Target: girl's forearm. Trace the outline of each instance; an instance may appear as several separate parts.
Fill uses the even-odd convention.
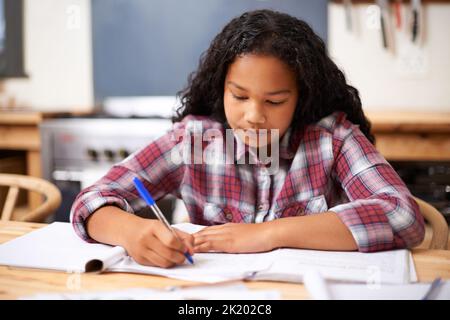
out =
[[[105,206],[94,212],[88,219],[86,223],[87,231],[90,237],[99,242],[105,243],[107,244],[124,246],[125,242],[128,237],[129,232],[132,232],[134,225],[141,223],[142,218],[124,211],[117,207],[113,206]]]
[[[273,248],[285,247],[309,249],[322,250],[351,251],[359,249],[350,231],[347,227],[334,212],[329,212],[313,215],[283,218],[268,222],[266,222],[267,226],[271,231],[269,232]]]

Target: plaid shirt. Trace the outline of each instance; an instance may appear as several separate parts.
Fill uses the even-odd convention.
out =
[[[233,163],[207,163],[193,159],[192,163],[173,160],[172,152],[186,152],[190,155],[197,147],[225,151],[223,139],[209,139],[198,145],[192,139],[193,128],[201,123],[201,130],[215,129],[225,135],[224,125],[206,117],[188,116],[181,122],[175,123],[171,131],[112,167],[107,174],[93,185],[81,191],[74,202],[71,212],[71,220],[77,234],[86,241],[95,242],[86,232],[85,221],[96,210],[103,206],[112,205],[131,213],[137,213],[145,207],[145,203],[140,199],[132,181],[133,176],[139,177],[156,200],[170,194],[182,199],[186,206],[192,223],[210,225],[232,222],[245,223],[257,223],[290,216],[310,215],[328,211],[334,211],[351,232],[361,252],[369,252],[416,246],[424,239],[424,222],[417,205],[405,185],[394,170],[362,133],[358,127],[347,120],[343,112],[335,112],[293,136],[290,130],[279,140],[279,168],[275,174],[269,174],[267,168],[256,160],[256,164],[237,164],[246,155],[253,156],[247,146],[238,138],[234,139]],[[179,138],[180,129],[184,134]]]

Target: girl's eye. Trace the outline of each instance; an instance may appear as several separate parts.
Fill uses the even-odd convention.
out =
[[[284,101],[273,101],[267,100],[268,103],[272,105],[280,105],[286,102]]]
[[[233,97],[238,100],[242,100],[240,101],[244,100],[247,100],[248,98],[247,97],[237,96],[233,94]]]

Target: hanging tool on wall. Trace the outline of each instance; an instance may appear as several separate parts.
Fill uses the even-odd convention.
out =
[[[386,19],[388,11],[388,1],[386,0],[376,0],[376,2],[379,8],[380,12],[380,26],[382,38],[383,47],[387,49],[388,48],[387,31],[387,19]]]
[[[353,26],[352,25],[352,11],[351,13],[352,7],[352,1],[350,0],[343,0],[345,13],[345,18],[347,31],[352,31]]]
[[[402,21],[402,12],[401,14],[402,6],[402,0],[395,0],[394,5],[395,16],[396,24],[397,29],[401,29]]]
[[[412,0],[411,4],[412,6],[412,40],[414,43],[418,39],[420,30],[421,6],[421,0]]]

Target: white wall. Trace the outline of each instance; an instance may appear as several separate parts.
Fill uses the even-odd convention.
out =
[[[425,4],[423,13],[424,31],[419,45],[411,43],[411,35],[407,27],[409,6],[403,6],[403,29],[394,32],[394,49],[387,51],[382,47],[380,30],[376,28],[376,20],[370,20],[374,17],[369,8],[369,4],[354,5],[352,11],[353,22],[356,28],[352,32],[348,32],[345,25],[345,14],[343,6],[338,4],[329,4],[329,52],[333,59],[343,70],[351,84],[359,89],[365,110],[417,111],[422,112],[450,112],[450,4]]]
[[[3,81],[0,93],[1,102],[14,98],[16,106],[48,111],[59,110],[79,110],[92,108],[93,102],[92,56],[91,51],[91,31],[90,0],[24,0],[24,9],[25,69],[30,78],[18,79],[12,79]]]
[[[351,83],[360,90],[364,108],[368,110],[410,110],[426,112],[450,112],[450,4],[426,4],[424,12],[425,32],[421,46],[412,45],[404,22],[404,29],[395,33],[395,50],[387,51],[382,48],[379,30],[369,28],[370,16],[367,12],[369,5],[354,5],[352,11],[356,31],[349,32],[345,29],[343,5],[330,3],[329,8],[329,51],[334,60],[343,70]],[[13,98],[16,105],[28,107],[37,110],[77,110],[93,108],[93,94],[90,0],[25,0],[25,36],[25,66],[29,79],[12,79],[4,81],[0,84],[0,105]],[[409,8],[404,5],[404,21]]]

